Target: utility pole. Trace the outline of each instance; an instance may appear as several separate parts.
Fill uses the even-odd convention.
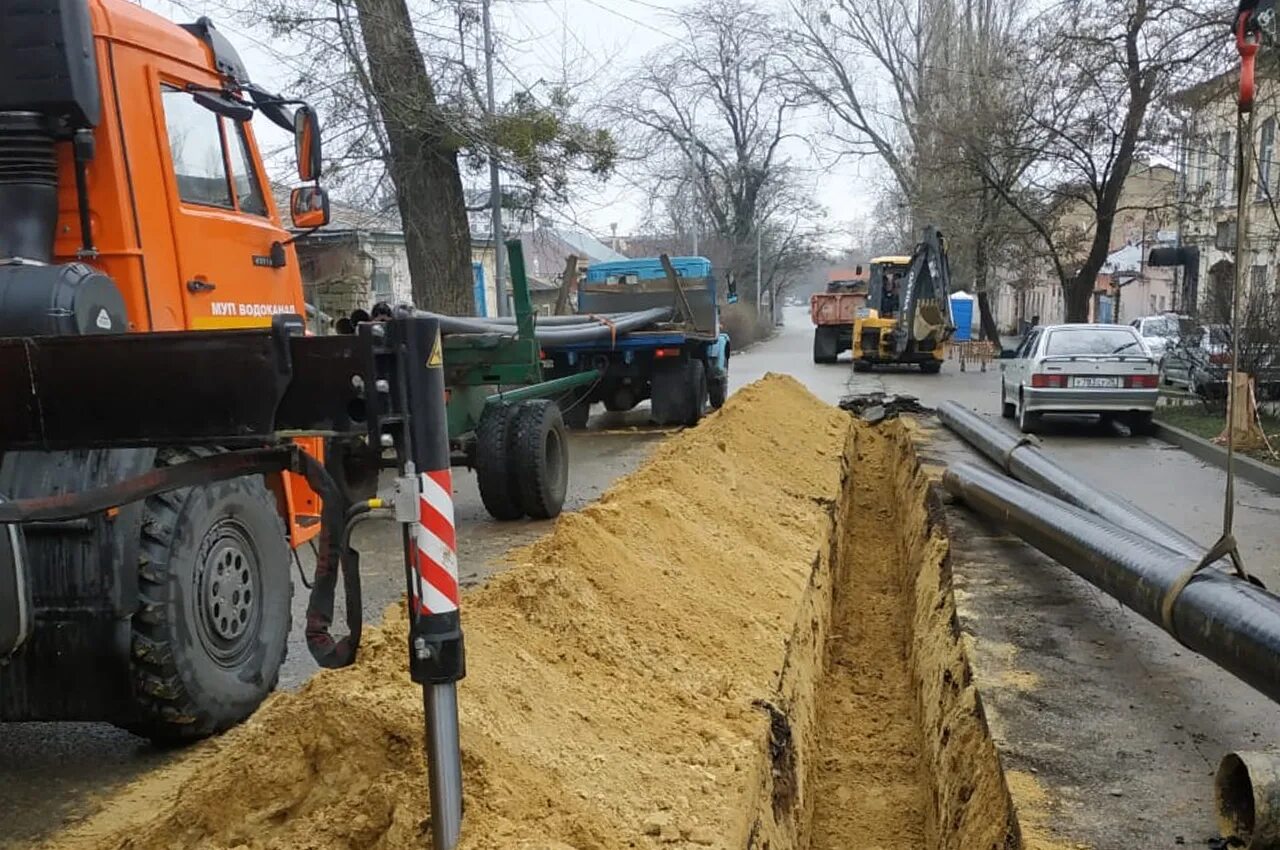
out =
[[[505,247],[503,237],[500,178],[496,142],[489,147],[491,227],[495,258],[495,291],[498,315],[504,316],[509,314],[507,302],[505,280]],[[481,0],[484,41],[488,115],[492,121],[496,114],[496,104],[493,65],[494,54],[490,8],[490,0]]]

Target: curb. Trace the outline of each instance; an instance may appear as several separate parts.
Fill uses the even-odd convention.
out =
[[[1209,441],[1181,429],[1157,421],[1153,423],[1155,437],[1179,448],[1206,462],[1225,469],[1227,455],[1226,450]],[[1235,460],[1235,471],[1238,476],[1262,488],[1274,493],[1280,494],[1280,468],[1270,466],[1243,455],[1237,454]]]

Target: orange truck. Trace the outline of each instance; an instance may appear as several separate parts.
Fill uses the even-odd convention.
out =
[[[859,309],[865,307],[868,293],[868,275],[860,264],[853,269],[836,269],[828,272],[828,280],[825,292],[812,294],[810,301],[811,319],[815,326],[813,346],[813,363],[834,363],[840,352],[851,349],[853,344],[853,327]]]
[[[424,691],[434,847],[454,847],[461,815],[456,682],[464,673],[439,321],[415,316],[362,324],[351,336],[309,337],[295,241],[275,209],[253,125],[265,119],[294,133],[299,186],[290,197],[292,224],[301,231],[328,221],[318,118],[306,104],[273,95],[253,83],[232,45],[207,18],[179,27],[124,0],[25,0],[0,3],[0,397],[0,720],[108,721],[157,741],[187,741],[219,732],[249,716],[277,683],[290,630],[293,571],[304,567],[294,551],[310,541],[316,552],[306,614],[307,647],[323,667],[352,662],[362,630],[358,556],[348,543],[352,524],[380,512],[402,523],[410,616],[408,668]],[[394,497],[357,499],[383,468],[396,469]],[[330,634],[339,583],[345,595],[347,635]]]

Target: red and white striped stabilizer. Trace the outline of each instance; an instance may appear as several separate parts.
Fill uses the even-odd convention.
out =
[[[413,528],[416,546],[415,603],[418,613],[426,615],[454,612],[459,606],[458,565],[450,469],[421,473],[418,509],[418,521]]]

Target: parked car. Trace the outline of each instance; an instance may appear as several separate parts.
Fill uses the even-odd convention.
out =
[[[1161,378],[1164,385],[1182,387],[1195,394],[1209,398],[1225,398],[1231,359],[1231,328],[1225,324],[1207,324],[1184,334],[1177,344],[1168,349],[1161,367]],[[1275,350],[1273,331],[1255,335],[1246,329],[1242,337],[1241,363],[1243,369],[1252,373],[1260,396],[1275,397],[1280,393],[1280,353]]]
[[[1033,328],[1012,358],[1001,362],[1001,412],[1005,418],[1016,418],[1023,433],[1035,432],[1043,414],[1093,414],[1121,418],[1134,433],[1149,433],[1157,400],[1159,371],[1154,358],[1134,326],[1101,324],[1067,324]]]
[[[1137,330],[1154,357],[1159,361],[1163,358],[1167,350],[1176,345],[1183,335],[1194,332],[1196,325],[1190,317],[1169,313],[1164,313],[1135,319],[1129,324]]]

